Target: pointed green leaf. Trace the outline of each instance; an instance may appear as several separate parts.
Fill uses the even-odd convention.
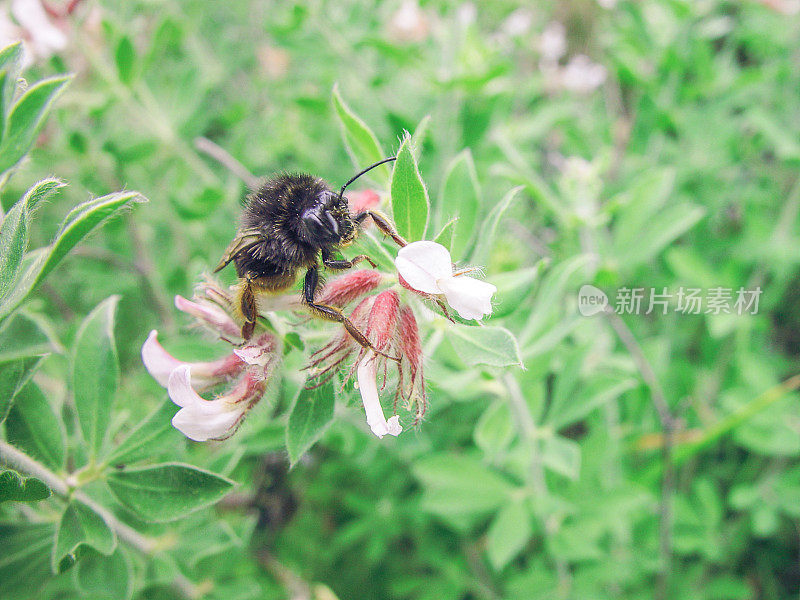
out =
[[[516,339],[508,330],[500,327],[470,327],[455,325],[448,329],[450,343],[460,358],[468,365],[478,365],[482,364],[499,367],[512,366],[522,366],[522,361]]]
[[[63,572],[73,565],[79,558],[84,546],[93,548],[102,554],[109,555],[115,550],[117,541],[116,537],[103,518],[86,505],[73,500],[65,508],[56,531],[55,541],[51,557],[51,567],[54,574]]]
[[[337,84],[333,89],[333,100],[335,109],[341,123],[344,141],[347,149],[357,170],[363,169],[387,157],[381,147],[375,135],[371,130],[350,108],[341,97]],[[370,172],[369,176],[385,186],[389,180],[389,166],[383,165]]]
[[[565,476],[573,480],[577,480],[580,474],[581,452],[580,447],[575,441],[559,435],[553,435],[543,438],[541,446],[541,459],[543,464],[555,472]]]
[[[414,130],[411,137],[411,146],[415,158],[418,162],[423,145],[427,137],[430,123],[431,121],[431,115],[427,115],[423,117]]]
[[[301,389],[292,407],[286,429],[286,445],[292,467],[306,451],[316,442],[333,419],[335,403],[335,391],[333,381],[331,380],[314,389]]]
[[[496,238],[499,225],[519,192],[524,188],[522,186],[518,186],[508,191],[499,202],[491,211],[482,226],[476,249],[474,256],[477,261],[487,262]]]
[[[102,302],[86,317],[77,333],[73,356],[73,392],[76,410],[82,433],[88,445],[90,456],[96,457],[103,445],[108,428],[114,396],[118,387],[119,373],[118,360],[113,331],[115,311],[119,300],[119,296],[112,296]]]
[[[33,211],[39,203],[46,200],[60,189],[67,185],[61,180],[56,178],[47,178],[37,182],[27,191],[24,198],[30,211]]]
[[[3,138],[0,144],[0,173],[3,173],[18,163],[31,147],[43,123],[47,113],[54,100],[69,80],[69,77],[57,77],[41,81],[29,88],[13,106],[9,113]]]
[[[492,522],[487,535],[487,552],[489,560],[496,571],[502,570],[524,547],[532,535],[531,517],[527,508],[522,502],[512,502],[501,509]]]
[[[119,192],[91,200],[76,207],[67,215],[52,245],[28,253],[23,260],[16,286],[10,295],[0,303],[0,320],[6,316],[21,303],[40,281],[44,279],[72,248],[96,227],[125,207],[136,201],[145,200],[136,192]]]
[[[115,59],[119,80],[126,85],[130,85],[134,79],[135,75],[135,68],[136,54],[135,49],[131,40],[128,36],[123,36],[117,45],[115,53]]]
[[[7,501],[28,502],[41,500],[47,498],[51,495],[51,490],[41,481],[33,477],[25,477],[14,471],[10,470],[0,471],[0,503]]]
[[[28,228],[29,212],[24,199],[16,203],[6,215],[0,227],[0,301],[8,296],[18,275],[24,253],[27,248],[29,235]]]
[[[17,81],[21,68],[22,46],[20,41],[6,47],[0,51],[0,140],[5,129],[5,122],[17,85]]]
[[[615,399],[625,392],[635,387],[638,383],[632,378],[623,378],[599,374],[584,385],[581,385],[577,393],[571,393],[564,395],[554,395],[545,420],[554,430],[559,430],[583,419],[598,407]]]
[[[108,477],[108,484],[115,497],[125,506],[142,519],[154,522],[165,522],[179,519],[193,512],[216,503],[232,489],[234,482],[208,471],[185,464],[177,463],[166,463],[144,467],[129,468],[111,473]]]
[[[6,432],[8,441],[55,471],[63,471],[65,459],[65,434],[63,425],[50,404],[40,389],[33,381],[29,381],[18,393],[6,421]]]
[[[56,179],[49,178],[39,182],[29,189],[20,201],[16,203],[4,218],[0,227],[0,303],[10,292],[13,284],[18,274],[23,257],[28,245],[30,213],[38,203],[53,193],[65,184]]]
[[[481,203],[480,193],[474,161],[470,149],[465,149],[453,159],[447,168],[441,195],[441,205],[446,215],[457,215],[457,219],[454,227],[451,251],[456,260],[467,259],[467,252],[474,237],[477,229],[477,220]]]
[[[399,234],[410,242],[417,241],[424,238],[428,218],[429,202],[427,191],[410,148],[410,138],[406,137],[398,152],[394,167],[390,186],[392,211],[395,225]]]
[[[0,424],[5,420],[11,408],[14,399],[19,391],[23,388],[40,365],[45,356],[39,355],[14,358],[7,360],[0,360]]]
[[[157,452],[173,442],[177,442],[181,436],[171,424],[171,420],[179,409],[172,401],[166,400],[149,415],[116,447],[111,451],[106,462],[111,464],[124,463],[129,463],[151,457]]]
[[[433,241],[441,245],[450,250],[452,245],[454,230],[457,218],[452,218],[443,226],[441,230],[436,236]]]

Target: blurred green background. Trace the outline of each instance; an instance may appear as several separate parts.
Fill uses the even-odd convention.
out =
[[[800,417],[796,376],[800,362],[800,24],[796,0],[726,2],[714,0],[526,2],[180,1],[79,2],[72,8],[52,0],[49,21],[64,33],[63,45],[52,52],[4,5],[0,10],[38,52],[24,74],[28,82],[67,71],[76,77],[58,100],[33,150],[1,191],[5,211],[38,179],[57,175],[70,185],[37,211],[31,246],[48,244],[64,214],[86,198],[132,188],[150,199],[109,222],[80,245],[20,309],[28,328],[5,339],[30,344],[39,339],[53,352],[34,379],[67,426],[67,451],[76,438],[69,380],[72,342],[83,317],[112,293],[121,295],[115,333],[123,378],[113,401],[112,435],[120,437],[163,401],[165,392],[144,372],[138,352],[153,327],[177,356],[219,357],[227,346],[192,333],[172,304],[173,294],[188,295],[230,242],[246,185],[204,150],[210,140],[258,177],[287,169],[314,173],[339,186],[355,172],[331,98],[333,86],[389,152],[397,151],[405,129],[412,133],[433,208],[429,239],[464,207],[465,178],[444,185],[448,171],[468,147],[479,187],[478,224],[518,185],[495,238],[465,242],[454,260],[483,265],[486,279],[498,285],[495,314],[486,321],[516,335],[524,368],[466,365],[448,323],[425,313],[422,322],[429,410],[424,421],[395,439],[377,440],[362,428],[363,415],[351,385],[342,392],[334,423],[297,466],[289,470],[283,445],[285,418],[305,355],[288,354],[282,375],[239,433],[222,444],[193,444],[169,430],[142,460],[187,462],[229,476],[240,485],[217,506],[170,525],[149,525],[118,509],[105,490],[86,488],[134,528],[165,542],[149,555],[121,544],[123,559],[53,576],[48,569],[20,571],[18,557],[0,555],[0,597],[273,598],[447,600],[654,598],[718,600],[797,598],[800,593]],[[672,298],[667,313],[580,316],[576,291],[590,283],[613,297],[620,288],[762,288],[758,314],[681,314]],[[54,522],[63,504],[52,498],[34,505],[0,504],[2,522]],[[334,327],[303,324],[307,351],[320,346]],[[8,549],[19,541],[19,531],[6,529]],[[82,466],[79,451],[64,472]]]

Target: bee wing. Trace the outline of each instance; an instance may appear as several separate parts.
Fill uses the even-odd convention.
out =
[[[236,236],[228,246],[225,251],[223,256],[220,262],[214,270],[215,273],[221,270],[238,255],[261,241],[262,235],[258,229],[250,229],[238,232]]]

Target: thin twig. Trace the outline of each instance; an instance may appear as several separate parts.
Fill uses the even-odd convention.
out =
[[[254,175],[239,161],[235,158],[226,150],[214,142],[207,138],[201,136],[194,139],[194,145],[197,150],[206,154],[215,160],[245,183],[247,187],[252,189],[258,186],[259,178]]]
[[[674,428],[675,422],[663,391],[649,362],[632,332],[621,318],[608,306],[604,313],[612,327],[632,358],[645,383],[649,387],[651,397],[661,425],[664,439],[662,450],[663,469],[661,487],[659,534],[659,555],[661,564],[655,596],[656,600],[664,600],[668,599],[670,577],[672,566],[672,500],[675,483],[675,472],[672,456],[674,441]]]
[[[0,462],[12,467],[25,475],[34,477],[42,481],[57,495],[65,500],[74,499],[85,505],[101,516],[109,528],[113,530],[119,538],[144,554],[151,555],[163,548],[163,544],[156,539],[141,534],[120,520],[111,512],[84,493],[73,486],[43,465],[12,445],[0,439]],[[174,580],[175,587],[187,598],[192,599],[201,597],[202,592],[189,580],[180,574]]]
[[[311,600],[311,589],[308,583],[291,570],[276,559],[272,554],[264,549],[256,554],[257,559],[260,564],[280,582],[289,594],[289,600]]]

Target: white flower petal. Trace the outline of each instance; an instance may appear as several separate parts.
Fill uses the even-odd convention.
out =
[[[177,405],[181,407],[193,406],[204,400],[193,388],[191,384],[191,370],[190,366],[184,364],[174,369],[169,376],[167,388],[170,399]]]
[[[170,374],[181,366],[191,367],[192,387],[199,391],[207,389],[225,381],[227,377],[237,374],[244,366],[242,360],[234,355],[229,355],[216,361],[192,363],[182,361],[172,356],[162,347],[157,338],[157,330],[152,330],[142,347],[142,361],[150,375],[163,387],[168,387]]]
[[[457,311],[463,319],[479,319],[492,312],[491,299],[497,288],[492,284],[467,276],[459,276],[440,280],[439,284],[450,306]]]
[[[51,23],[44,8],[39,0],[13,0],[11,4],[11,12],[16,19],[29,35],[36,53],[43,58],[49,57],[53,51],[60,51],[66,47],[68,40],[65,34]]]
[[[141,353],[143,363],[150,374],[162,387],[167,387],[170,375],[177,367],[187,364],[170,355],[160,344],[157,339],[157,330],[152,330],[142,347]]]
[[[213,439],[225,437],[241,418],[241,412],[235,411],[218,412],[212,415],[207,415],[197,411],[192,406],[179,410],[172,420],[172,425],[187,437],[195,441],[207,441]]]
[[[377,365],[373,353],[369,352],[359,363],[357,370],[357,379],[366,414],[367,422],[373,432],[377,437],[382,438],[387,434],[397,436],[402,432],[398,416],[391,417],[387,423],[380,402],[377,387]]]
[[[409,244],[399,250],[395,263],[398,272],[413,289],[430,294],[438,294],[443,292],[437,284],[438,280],[452,276],[452,262],[449,251],[443,246],[435,242],[429,241],[418,241]]]
[[[235,397],[221,397],[211,401],[204,399],[191,387],[191,367],[184,365],[175,369],[169,378],[168,393],[172,401],[183,408],[172,418],[172,425],[190,439],[200,441],[225,437],[244,415],[250,405],[238,396],[246,393],[251,389],[246,385],[239,385],[234,392]]]

